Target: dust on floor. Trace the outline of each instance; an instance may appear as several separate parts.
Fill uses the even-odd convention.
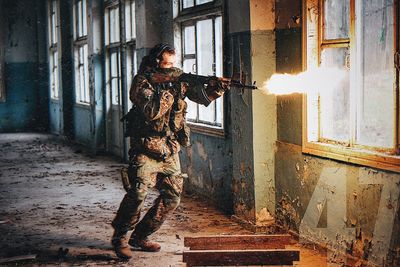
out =
[[[18,265],[31,266],[125,266],[171,267],[186,266],[182,262],[183,240],[184,236],[193,236],[231,234],[247,234],[251,233],[230,219],[230,218],[195,196],[183,196],[181,204],[157,233],[152,236],[152,240],[159,242],[163,249],[157,253],[135,251],[134,256],[129,262],[120,262],[115,255],[110,244],[112,230],[110,223],[125,192],[120,181],[119,171],[124,165],[117,159],[107,156],[92,156],[79,147],[55,136],[31,133],[22,134],[0,134],[0,259],[9,257],[25,255],[37,255],[36,259],[19,262]],[[325,257],[316,251],[302,248],[301,253],[308,257],[297,266],[320,266]],[[152,191],[146,201],[146,210],[150,206],[157,193]]]

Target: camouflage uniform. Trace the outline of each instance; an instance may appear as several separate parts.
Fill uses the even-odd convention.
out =
[[[133,103],[133,107],[127,116],[127,135],[131,137],[131,142],[128,176],[131,185],[121,203],[116,216],[112,223],[115,230],[114,238],[119,238],[126,235],[127,231],[134,229],[133,237],[140,239],[146,239],[149,235],[158,230],[168,215],[179,205],[183,184],[183,177],[181,171],[178,153],[181,146],[189,146],[189,129],[186,125],[185,116],[187,104],[183,99],[187,96],[190,100],[207,105],[214,99],[208,97],[203,81],[197,80],[195,75],[186,74],[176,68],[154,70],[135,76],[130,91],[130,99]],[[159,190],[160,194],[153,205],[139,223],[140,213],[149,188],[154,186]],[[182,77],[183,82],[173,84],[169,83],[155,85],[152,81],[152,75],[156,72],[160,72],[173,78]]]

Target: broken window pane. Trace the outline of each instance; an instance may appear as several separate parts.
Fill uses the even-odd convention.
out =
[[[350,3],[349,5],[349,0],[340,1],[334,0],[324,0],[324,39],[332,39],[349,38],[349,9]]]
[[[357,132],[357,143],[365,145],[392,148],[394,145],[395,121],[395,110],[394,79],[393,46],[394,42],[393,38],[394,34],[393,29],[393,0],[377,0],[373,1],[357,1],[357,11],[358,15],[357,26],[357,39],[359,43],[358,48],[360,54],[358,60],[360,65],[358,69],[359,80],[358,85]]]
[[[320,88],[320,137],[331,140],[347,142],[350,140],[350,101],[349,94],[350,90],[349,75],[346,75],[346,78],[339,82],[337,86],[333,88],[329,88],[328,83],[326,88]],[[348,48],[324,48],[321,53],[321,66],[326,67],[335,67],[341,69],[345,69],[345,63],[348,52]]]

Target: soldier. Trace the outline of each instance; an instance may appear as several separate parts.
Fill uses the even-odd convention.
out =
[[[128,259],[132,257],[130,246],[138,247],[145,251],[156,252],[162,247],[157,243],[148,240],[148,236],[158,230],[168,215],[172,213],[179,204],[183,185],[183,180],[178,153],[181,146],[189,146],[189,130],[185,121],[187,103],[183,100],[186,96],[193,101],[207,106],[211,102],[222,95],[229,85],[229,81],[225,80],[222,81],[216,77],[208,77],[207,81],[199,80],[198,76],[184,73],[179,69],[174,67],[176,57],[174,48],[166,44],[159,44],[152,48],[149,55],[143,58],[138,74],[134,77],[130,91],[130,96],[133,106],[129,113],[125,116],[126,124],[126,135],[131,137],[131,147],[129,151],[128,183],[123,184],[127,192],[122,201],[112,224],[114,231],[112,239],[112,244],[117,255],[122,259]],[[141,210],[150,186],[158,189],[160,194],[143,218],[139,222]],[[129,230],[134,230],[128,241],[127,234]]]

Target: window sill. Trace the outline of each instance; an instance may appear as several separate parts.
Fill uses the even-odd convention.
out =
[[[322,157],[360,165],[368,167],[400,173],[400,155],[392,155],[385,153],[373,151],[354,148],[343,147],[335,145],[315,142],[304,142],[302,148],[302,152],[306,154],[314,155]]]
[[[223,128],[213,126],[209,125],[202,124],[191,122],[188,121],[187,123],[192,132],[220,138],[225,138],[225,132]]]
[[[90,103],[80,102],[76,102],[75,105],[76,107],[87,108],[85,109],[90,109],[91,106]]]

